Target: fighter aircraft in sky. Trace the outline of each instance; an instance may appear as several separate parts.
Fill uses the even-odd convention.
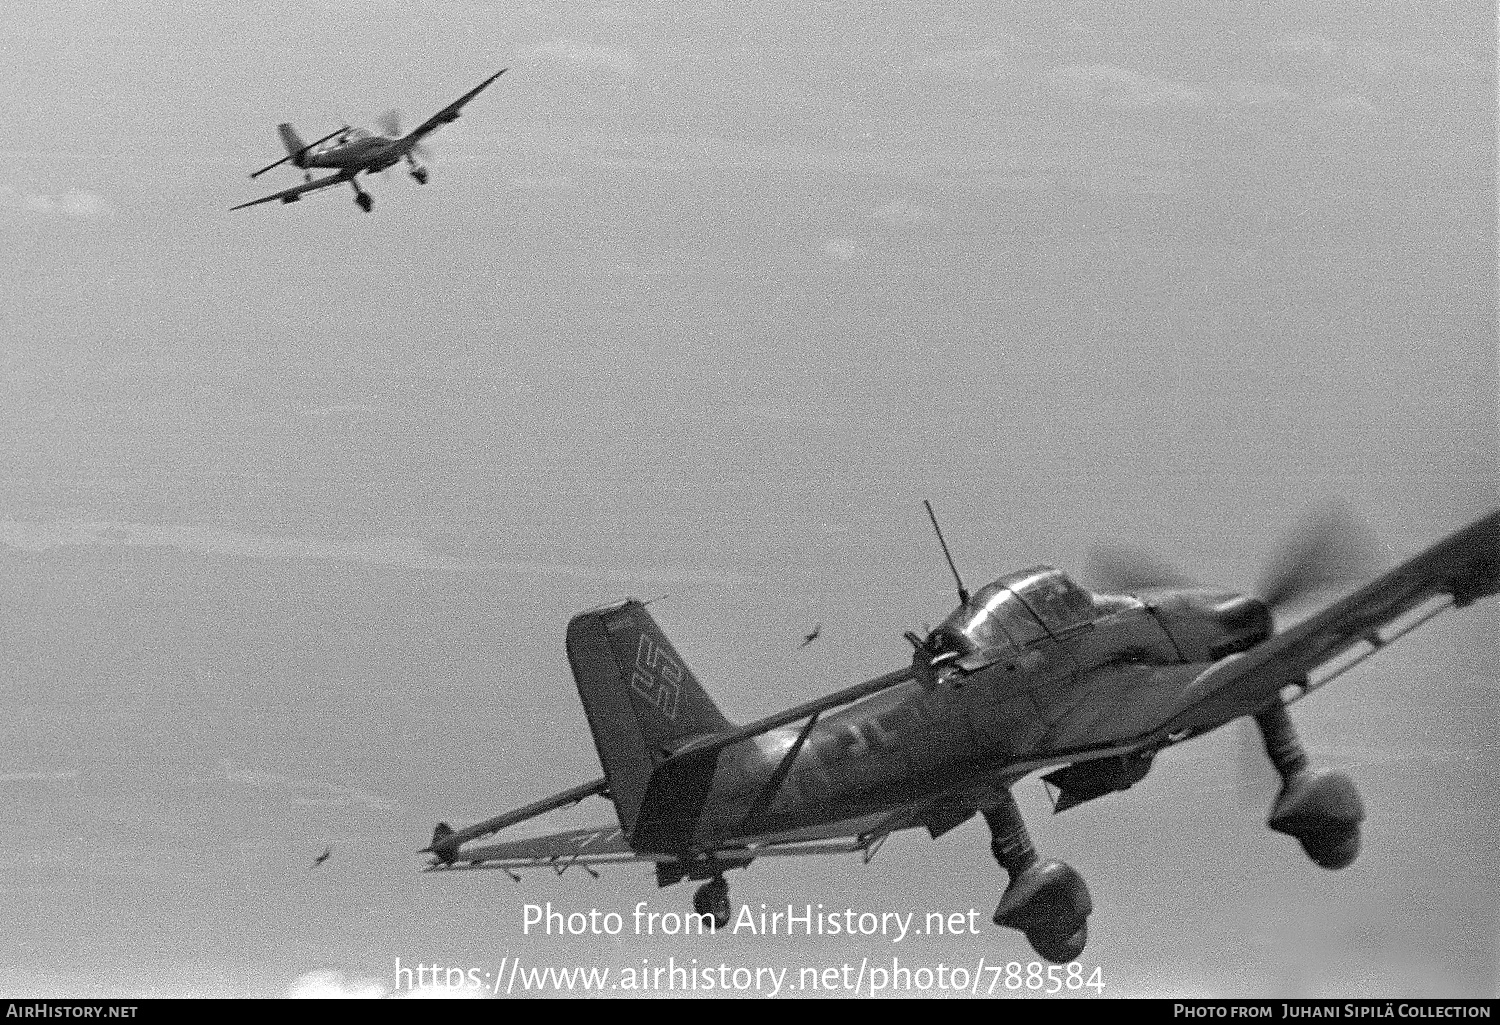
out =
[[[1023,933],[1040,956],[1059,964],[1076,960],[1085,947],[1092,900],[1083,878],[1065,863],[1038,858],[1010,788],[1042,768],[1057,813],[1138,784],[1163,750],[1250,716],[1283,783],[1267,825],[1298,840],[1314,863],[1332,870],[1350,865],[1358,853],[1363,806],[1349,776],[1313,770],[1286,708],[1447,608],[1461,608],[1500,591],[1500,511],[1445,538],[1294,626],[1277,631],[1275,612],[1324,590],[1346,540],[1326,518],[1287,549],[1253,595],[1195,586],[1134,556],[1114,556],[1097,593],[1048,565],[1011,573],[970,594],[942,546],[958,586],[959,606],[926,636],[906,635],[915,650],[911,665],[739,727],[724,718],[650,614],[635,600],[578,614],[567,626],[566,651],[604,771],[603,777],[458,831],[439,823],[431,840],[429,870],[550,868],[556,872],[620,862],[653,862],[658,886],[705,880],[693,898],[695,912],[722,928],[733,914],[724,872],[775,856],[854,851],[868,862],[895,831],[924,827],[934,839],[981,813],[991,831],[991,852],[1010,877],[992,920]],[[597,794],[612,801],[618,824],[471,847],[478,839]]]
[[[305,194],[347,182],[354,191],[356,204],[365,212],[373,210],[373,198],[356,180],[356,174],[383,171],[405,159],[412,179],[425,186],[430,172],[416,158],[426,156],[421,141],[438,128],[457,119],[466,104],[509,69],[502,69],[406,134],[401,133],[399,115],[393,111],[382,116],[379,135],[347,126],[312,143],[305,143],[290,124],[282,123],[277,128],[288,155],[251,174],[252,179],[287,162],[304,171],[304,184],[230,208],[234,210],[275,201],[285,204],[299,202]],[[336,173],[314,180],[310,170],[317,168],[334,169]]]

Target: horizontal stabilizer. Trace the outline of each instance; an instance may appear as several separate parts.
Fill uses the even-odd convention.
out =
[[[307,154],[318,146],[350,130],[349,126],[345,126],[309,144],[303,144],[289,125],[283,125],[278,128],[288,154],[250,174],[250,178],[255,178],[276,167],[291,161],[295,166],[302,167]],[[292,138],[286,138],[289,131]]]
[[[605,779],[598,779],[561,792],[552,796],[476,824],[456,832],[445,823],[439,823],[434,832],[431,845],[421,853],[432,853],[443,861],[452,861],[463,844],[547,813],[579,802],[591,796],[606,794],[607,788]]]

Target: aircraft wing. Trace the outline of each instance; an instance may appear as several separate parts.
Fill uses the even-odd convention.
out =
[[[349,181],[349,175],[339,173],[289,188],[281,191],[231,208],[231,211],[279,200],[284,203],[297,202],[304,194]]]
[[[509,69],[502,69],[432,116],[412,130],[403,140],[408,146],[417,142],[430,133],[445,124],[450,123],[458,118],[463,107]]]
[[[1182,709],[1167,724],[1169,734],[1205,732],[1237,717],[1262,711],[1284,687],[1295,684],[1292,700],[1321,686],[1408,631],[1450,607],[1461,607],[1500,591],[1500,512],[1495,512],[1444,539],[1354,593],[1248,652],[1228,657],[1205,670],[1187,689]]]

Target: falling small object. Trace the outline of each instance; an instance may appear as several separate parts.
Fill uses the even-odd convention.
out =
[[[806,635],[799,648],[805,648],[820,636],[821,630],[821,623],[817,623],[811,632]]]
[[[329,859],[331,855],[331,846],[326,848],[324,852],[315,858],[312,868],[315,868]]]

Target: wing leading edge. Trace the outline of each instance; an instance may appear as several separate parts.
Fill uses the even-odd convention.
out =
[[[1237,717],[1262,711],[1284,687],[1295,685],[1303,694],[1325,683],[1430,618],[1451,607],[1462,607],[1500,591],[1500,512],[1492,513],[1442,540],[1352,594],[1283,633],[1245,653],[1231,656],[1207,669],[1189,686],[1183,706],[1166,727],[1170,733],[1207,731]]]
[[[285,203],[297,202],[302,195],[351,180],[353,175],[339,173],[309,182],[306,182],[270,195],[230,208],[232,211],[279,200]]]
[[[463,107],[509,69],[505,68],[497,72],[453,102],[446,106],[413,129],[402,141],[408,149],[436,129],[457,119]]]

